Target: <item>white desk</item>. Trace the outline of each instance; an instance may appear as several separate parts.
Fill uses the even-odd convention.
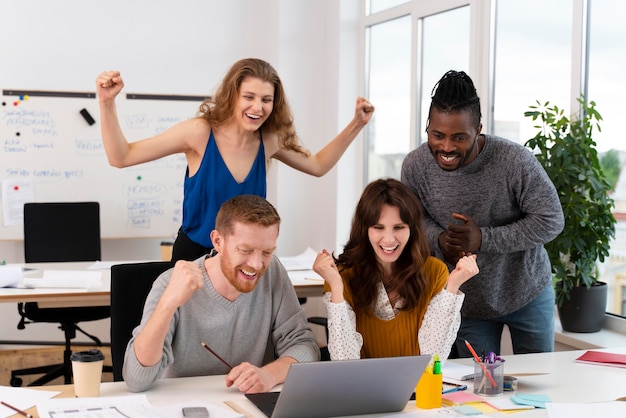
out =
[[[626,395],[626,369],[621,368],[575,363],[574,359],[586,351],[574,351],[506,356],[505,374],[545,372],[550,374],[518,377],[518,393],[546,394],[555,402],[598,402],[614,400]],[[263,417],[259,410],[235,389],[225,387],[223,376],[198,377],[161,380],[150,390],[145,393],[152,405],[161,406],[187,401],[203,401],[224,407],[223,401],[233,401],[248,412],[250,416]],[[108,382],[101,385],[101,397],[123,396],[129,394],[124,382]],[[547,412],[542,408],[512,414],[515,418],[548,417]],[[40,389],[59,390],[64,392],[59,396],[73,397],[73,389],[71,385],[42,387]],[[414,401],[409,401],[402,415],[420,411],[415,405]],[[603,350],[614,352],[626,353],[626,347]],[[497,412],[487,416],[506,417],[503,413]],[[470,359],[457,360],[458,362],[470,364]],[[369,417],[380,417],[391,414],[376,414]],[[29,412],[36,413],[35,408],[30,408]]]
[[[102,283],[100,287],[91,289],[29,288],[0,288],[0,303],[38,302],[47,307],[70,306],[101,306],[110,305],[110,268],[105,268],[97,271],[102,271]],[[305,277],[316,277],[312,271],[304,272],[293,272],[292,281],[298,297],[310,297],[321,296],[323,287],[323,280],[311,280]],[[95,262],[62,262],[60,263],[31,263],[22,265],[33,270],[24,272],[25,277],[41,277],[43,270],[86,270]],[[125,261],[129,264],[134,261]],[[121,261],[115,264],[125,263]]]

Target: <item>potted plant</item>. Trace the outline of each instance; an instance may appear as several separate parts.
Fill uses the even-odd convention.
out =
[[[607,284],[598,280],[598,263],[609,257],[610,241],[615,235],[615,219],[612,213],[614,205],[613,199],[609,196],[610,186],[602,170],[592,135],[595,127],[600,132],[599,123],[602,119],[593,101],[587,103],[583,95],[578,99],[581,113],[570,118],[566,117],[563,110],[547,102],[543,105],[538,101],[524,115],[542,123],[535,126],[540,131],[524,144],[532,150],[554,184],[558,193],[564,214],[565,226],[561,234],[545,246],[549,256],[553,272],[558,312],[563,330],[578,332],[595,332],[601,329],[606,310]],[[593,302],[588,301],[589,297],[595,298]],[[593,313],[586,308],[594,309]]]

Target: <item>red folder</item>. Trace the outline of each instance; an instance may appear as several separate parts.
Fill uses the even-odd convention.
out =
[[[622,354],[606,352],[594,351],[588,351],[582,355],[575,360],[576,362],[583,363],[602,365],[610,366],[615,367],[626,367],[626,354]]]

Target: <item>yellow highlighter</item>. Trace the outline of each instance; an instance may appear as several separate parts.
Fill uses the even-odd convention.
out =
[[[423,409],[427,409],[440,408],[442,405],[442,382],[441,363],[438,355],[436,353],[433,357],[433,362],[427,366],[423,374],[416,387],[415,391],[416,407]]]

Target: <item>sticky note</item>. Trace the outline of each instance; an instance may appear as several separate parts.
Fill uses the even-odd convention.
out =
[[[479,410],[470,405],[461,405],[452,407],[454,411],[464,415],[482,415],[482,412]]]
[[[539,408],[546,408],[545,403],[551,401],[547,395],[539,394],[525,394],[519,393],[516,395],[509,398],[514,402],[521,405],[530,405]]]
[[[463,404],[473,402],[480,402],[484,401],[484,399],[474,394],[470,391],[459,391],[457,392],[453,392],[442,395],[442,399],[448,402],[448,404]]]

